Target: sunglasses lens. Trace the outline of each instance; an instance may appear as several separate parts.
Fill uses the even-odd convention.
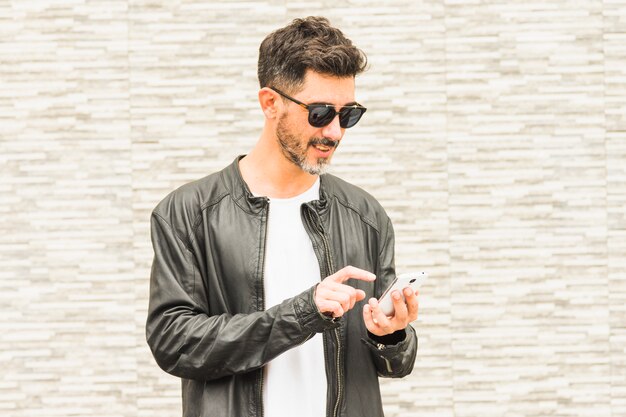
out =
[[[322,127],[328,125],[333,119],[336,115],[336,112],[334,108],[329,106],[315,106],[311,105],[309,108],[309,115],[308,119],[310,124],[314,127]]]
[[[356,125],[365,111],[363,108],[352,108],[348,109],[341,110],[340,117],[340,126],[343,128],[350,128]]]

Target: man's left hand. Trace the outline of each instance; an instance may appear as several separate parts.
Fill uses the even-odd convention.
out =
[[[394,316],[388,317],[380,310],[378,300],[374,298],[370,299],[368,304],[363,307],[363,316],[366,327],[369,332],[377,336],[384,336],[406,328],[411,322],[417,319],[418,313],[418,293],[407,287],[403,289],[406,304],[397,290],[392,293],[392,299],[395,311]]]

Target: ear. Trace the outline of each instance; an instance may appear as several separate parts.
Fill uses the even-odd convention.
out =
[[[267,119],[273,119],[277,117],[278,111],[277,104],[279,100],[278,94],[269,88],[265,87],[258,91],[258,95],[259,103],[264,114]]]

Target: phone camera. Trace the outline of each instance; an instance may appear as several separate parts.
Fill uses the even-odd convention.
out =
[[[410,282],[411,283],[415,282],[417,280],[415,279],[411,279]]]

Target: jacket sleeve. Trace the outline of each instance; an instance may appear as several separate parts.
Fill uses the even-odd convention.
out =
[[[209,380],[251,371],[259,368],[280,354],[302,343],[316,333],[338,326],[336,322],[320,314],[314,302],[314,287],[265,311],[248,314],[222,315],[209,316],[206,307],[194,297],[194,287],[199,281],[199,270],[195,262],[193,254],[167,222],[154,212],[151,219],[151,231],[154,256],[151,272],[149,309],[146,325],[147,342],[158,365],[167,372],[176,376],[190,379]]]
[[[368,333],[368,337],[364,340],[370,351],[377,368],[379,376],[398,378],[403,377],[411,373],[416,359],[418,343],[416,333],[410,323],[405,329],[397,331],[392,334],[381,337]],[[381,249],[379,255],[379,267],[377,273],[377,293],[375,297],[379,298],[384,290],[395,277],[394,254],[394,246],[395,240],[391,222],[388,217],[386,226],[381,232]]]

